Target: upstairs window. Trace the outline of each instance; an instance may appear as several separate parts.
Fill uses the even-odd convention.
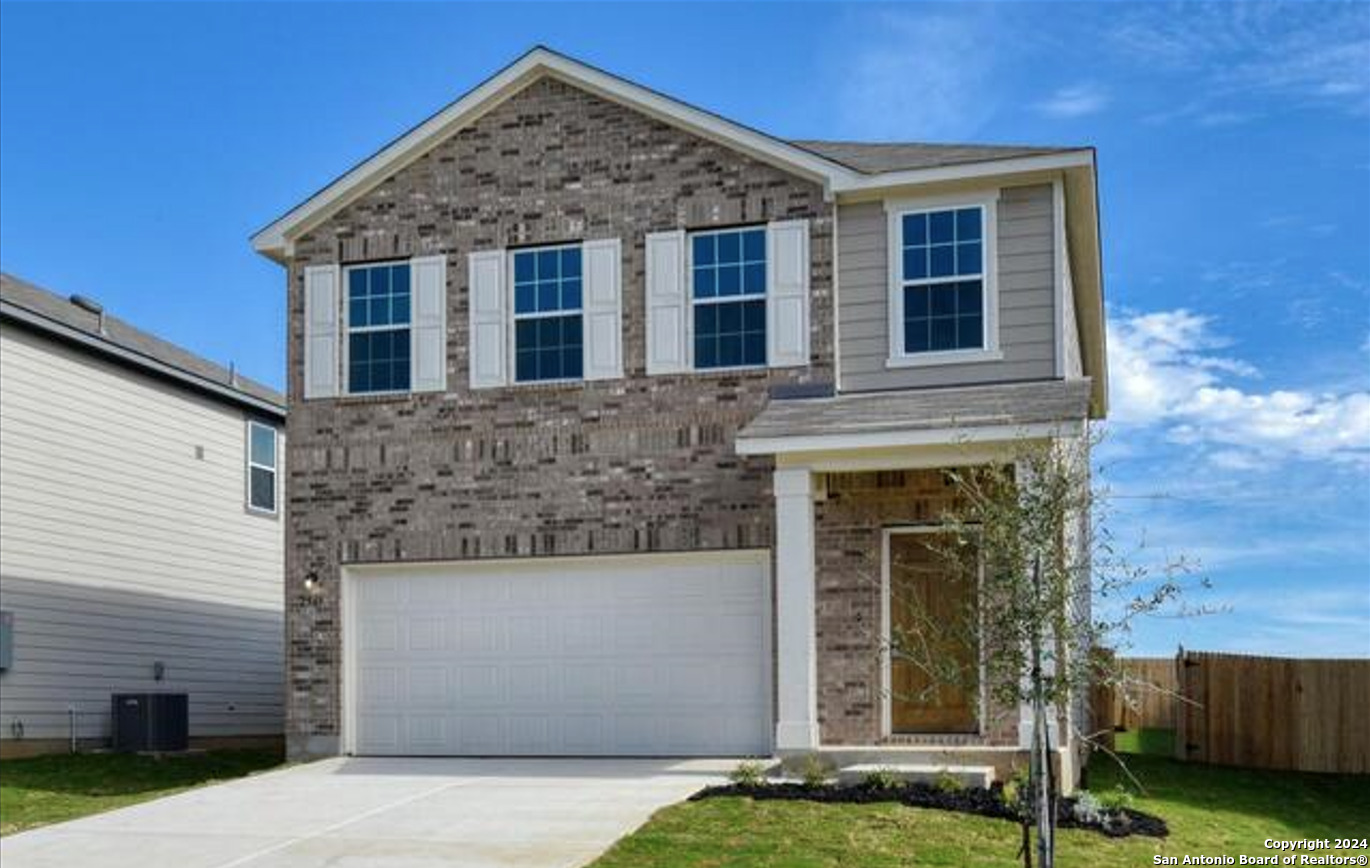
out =
[[[513,252],[514,288],[514,353],[516,382],[579,380],[583,376],[582,249],[580,245],[520,250]]]
[[[249,420],[248,424],[247,463],[247,507],[253,511],[271,514],[276,513],[277,471],[277,433],[275,427]]]
[[[357,394],[380,392],[409,391],[411,383],[411,268],[408,262],[349,267],[347,273],[348,392]]]
[[[691,233],[690,239],[690,268],[694,345],[694,368],[699,369],[763,366],[767,365],[766,312],[767,275],[767,233],[764,227]]]
[[[987,348],[985,206],[977,206],[901,213],[898,217],[899,237],[899,259],[896,265],[899,275],[899,314],[894,335],[900,354],[908,356],[925,353],[983,350]]]

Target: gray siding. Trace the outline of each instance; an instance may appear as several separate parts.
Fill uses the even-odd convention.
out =
[[[1054,309],[1054,274],[1052,189],[1048,184],[1003,189],[997,210],[999,314],[1001,361],[911,368],[889,368],[888,309],[889,284],[886,210],[882,201],[839,206],[838,230],[840,387],[847,391],[880,390],[1052,378],[1055,372]]]
[[[14,666],[0,675],[0,738],[11,739],[19,722],[27,739],[66,738],[69,706],[76,709],[82,738],[107,735],[111,692],[157,690],[189,692],[193,736],[270,735],[282,732],[283,654],[283,521],[246,513],[244,501],[245,416],[242,411],[105,362],[7,324],[0,333],[0,608],[14,612]],[[166,667],[164,681],[153,680],[153,665],[160,660]]]

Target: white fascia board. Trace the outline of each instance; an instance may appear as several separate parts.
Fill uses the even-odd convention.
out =
[[[740,455],[782,455],[807,452],[826,452],[885,449],[918,446],[932,446],[1042,439],[1083,435],[1083,424],[1079,421],[1056,422],[967,427],[958,427],[762,438],[737,438],[735,451]]]
[[[1080,149],[1066,152],[964,163],[952,165],[890,172],[833,179],[832,188],[837,194],[875,191],[902,186],[922,185],[952,181],[960,181],[1036,172],[1067,170],[1073,168],[1094,167],[1094,155],[1092,149]]]
[[[404,135],[251,237],[254,249],[268,255],[285,251],[292,231],[368,188],[370,182],[394,173],[453,130],[465,126],[540,75],[547,74],[681,128],[722,143],[757,158],[806,175],[830,187],[835,181],[849,183],[859,176],[856,172],[805,150],[543,48],[536,48]]]

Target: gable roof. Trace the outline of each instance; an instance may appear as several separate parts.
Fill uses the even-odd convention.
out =
[[[1028,171],[1093,165],[1093,150],[1086,148],[1005,148],[993,146],[901,144],[893,145],[784,140],[673,98],[539,45],[378,151],[251,236],[255,250],[278,260],[288,254],[290,240],[332,215],[423,154],[452,133],[466,127],[540,77],[552,77],[801,176],[822,183],[831,192],[868,189],[888,184],[924,183],[943,179],[920,172],[996,161],[988,172]],[[1009,150],[1019,162],[1008,166]],[[965,177],[968,172],[958,171],[954,177]]]
[[[5,273],[0,273],[0,319],[14,322],[59,340],[78,345],[97,354],[152,375],[175,381],[194,390],[280,419],[284,419],[286,399],[283,395],[108,314],[100,314],[39,286]]]
[[[820,184],[832,197],[881,195],[897,187],[1032,175],[1035,181],[1064,178],[1065,211],[1085,370],[1094,382],[1093,412],[1101,418],[1107,411],[1107,380],[1095,154],[1092,147],[1035,147],[992,145],[839,142],[781,139],[681,101],[538,45],[444,108],[381,148],[251,237],[255,250],[279,262],[287,261],[294,240],[417,159],[451,134],[468,126],[537,79],[551,77]]]

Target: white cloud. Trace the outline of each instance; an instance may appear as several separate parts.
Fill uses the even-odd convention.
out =
[[[1296,3],[1264,2],[1185,4],[1181,15],[1173,5],[1138,6],[1105,36],[1116,50],[1151,67],[1185,74],[1190,101],[1155,120],[1189,116],[1209,125],[1244,121],[1248,113],[1230,108],[1230,104],[1252,97],[1279,97],[1298,107],[1330,108],[1361,116],[1370,112],[1370,10],[1362,2]]]
[[[862,41],[854,56],[843,57],[839,98],[845,127],[863,137],[933,141],[963,139],[973,136],[995,111],[995,89],[990,86],[996,58],[993,18],[963,8],[953,14],[937,14],[924,7],[915,14],[882,11],[874,20],[862,18]]]
[[[1204,450],[1212,461],[1227,469],[1251,468],[1289,459],[1329,460],[1370,467],[1370,391],[1322,392],[1299,390],[1254,391],[1228,383],[1231,378],[1255,378],[1259,373],[1244,361],[1215,354],[1226,344],[1210,332],[1211,319],[1180,308],[1172,311],[1126,315],[1109,321],[1111,416],[1118,425],[1159,428],[1169,440]]]
[[[1104,109],[1109,103],[1111,98],[1105,90],[1097,85],[1089,83],[1082,83],[1057,89],[1049,98],[1036,104],[1035,108],[1039,113],[1048,117],[1060,119],[1071,119],[1094,114]]]

